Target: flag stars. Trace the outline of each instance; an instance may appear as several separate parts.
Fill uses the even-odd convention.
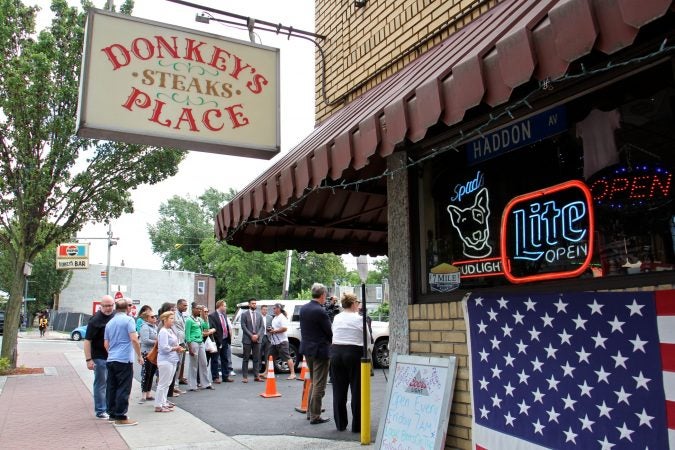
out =
[[[519,378],[519,383],[527,385],[528,383],[529,375],[526,374],[524,369],[518,374],[517,374]]]
[[[602,305],[598,304],[596,299],[594,299],[592,304],[587,305],[591,310],[591,315],[595,314],[596,313],[600,315],[602,315],[602,307],[605,305]]]
[[[647,384],[651,379],[644,377],[642,372],[641,370],[638,376],[639,377],[632,377],[636,382],[636,389],[638,389],[642,386],[645,390],[649,391],[649,387],[648,389]]]
[[[561,381],[556,380],[554,376],[552,374],[550,378],[545,381],[547,381],[549,386],[548,389],[558,391],[558,387],[557,387],[560,382]]]
[[[580,329],[580,328],[585,330],[586,329],[585,324],[588,321],[586,320],[581,318],[580,314],[578,314],[576,319],[572,319],[575,324],[575,329]]]
[[[518,353],[521,353],[526,354],[526,349],[528,346],[528,345],[523,343],[522,338],[519,343],[515,344],[518,348]]]
[[[513,397],[513,392],[515,389],[516,388],[512,386],[510,382],[508,384],[504,386],[505,391],[505,396],[509,396]]]
[[[617,332],[622,333],[623,333],[622,327],[625,323],[618,320],[618,317],[615,315],[613,320],[608,322],[612,328],[611,332],[619,331]]]
[[[485,361],[486,362],[488,361],[488,357],[490,353],[485,351],[484,346],[481,351],[479,353],[481,361]]]
[[[537,434],[537,433],[543,436],[543,430],[545,427],[545,426],[541,424],[539,419],[538,418],[537,422],[533,422],[532,424],[534,428],[534,433]]]
[[[495,335],[491,341],[490,341],[492,345],[492,349],[499,349],[499,344],[500,346],[501,341],[496,338],[496,336]]]
[[[484,299],[481,297],[479,297],[474,300],[476,305],[479,306],[483,306],[483,303],[482,303]]]
[[[533,372],[538,371],[541,373],[542,372],[541,367],[542,367],[544,363],[539,361],[537,356],[536,358],[535,356],[535,360],[531,362],[533,366]]]
[[[483,406],[484,407],[481,407],[479,411],[480,411],[481,417],[487,419],[490,411]]]
[[[513,423],[516,417],[512,416],[511,415],[509,411],[505,416],[504,414],[505,421],[505,425],[513,427],[514,425]]]
[[[598,331],[596,336],[591,339],[595,341],[595,348],[601,347],[606,349],[605,345],[605,341],[608,339],[602,336],[599,331]]]
[[[618,439],[626,439],[631,442],[632,442],[631,435],[635,432],[632,430],[628,429],[626,423],[624,422],[622,427],[616,427],[616,428],[620,433],[620,438]]]
[[[614,409],[607,406],[605,400],[604,402],[603,400],[602,405],[596,405],[596,406],[599,410],[599,417],[605,416],[606,417],[611,420],[610,412]]]
[[[563,369],[563,376],[569,376],[573,378],[573,372],[575,369],[576,368],[569,365],[569,361],[566,361],[566,365],[560,367]]]
[[[617,404],[623,402],[627,405],[630,405],[628,401],[629,398],[632,394],[625,392],[624,388],[622,386],[620,391],[614,391],[614,392],[617,396]]]
[[[550,410],[545,412],[548,414],[548,421],[550,422],[554,422],[559,423],[558,420],[558,416],[559,418],[560,414],[556,412],[555,408],[552,406]]]
[[[524,324],[523,321],[523,319],[525,316],[516,311],[516,313],[511,316],[513,316],[515,320],[515,324],[516,324],[520,323],[521,325]]]
[[[530,336],[531,341],[535,341],[533,340],[539,341],[539,334],[540,336],[541,332],[537,331],[535,327],[533,325],[532,330],[531,330],[527,332],[531,335]]]
[[[545,395],[545,394],[541,392],[539,388],[537,388],[537,390],[532,392],[532,393],[534,397],[533,404],[534,402],[538,402],[544,405],[543,398]]]
[[[508,300],[506,300],[502,297],[498,300],[497,301],[500,307],[500,309],[505,309],[507,308]]]
[[[591,354],[585,351],[584,347],[582,346],[580,351],[576,352],[579,357],[579,362],[580,364],[583,360],[584,361],[589,364],[590,364],[588,358]]]
[[[586,429],[591,432],[593,431],[592,426],[595,422],[591,420],[588,418],[588,414],[586,414],[584,418],[580,418],[579,420],[581,421],[582,425],[581,430]]]
[[[490,319],[490,321],[497,321],[497,317],[498,313],[491,308],[489,312],[487,314],[489,315]]]
[[[477,324],[477,325],[479,329],[479,333],[487,334],[486,331],[488,325],[483,322],[483,320],[481,320],[481,322]]]
[[[620,366],[624,368],[625,369],[627,369],[625,362],[629,359],[628,358],[623,356],[619,350],[616,355],[610,357],[615,360],[615,368],[617,368]]]
[[[652,427],[650,422],[654,419],[654,417],[647,414],[645,409],[643,408],[642,412],[640,413],[635,413],[639,420],[639,426],[645,425],[649,427],[651,429]]]
[[[543,321],[543,327],[549,326],[553,328],[553,322],[554,318],[550,317],[547,312],[543,317],[539,318]]]
[[[572,335],[568,334],[566,331],[566,329],[563,329],[563,332],[558,334],[558,335],[561,339],[561,344],[565,343],[569,345],[571,345],[570,338],[571,340]]]
[[[526,404],[524,398],[520,404],[518,404],[520,414],[529,415],[528,412],[530,406]]]
[[[608,377],[611,373],[605,371],[603,366],[601,366],[599,371],[594,371],[598,377],[598,383],[602,381],[607,382],[605,383],[609,384]]]
[[[509,366],[514,367],[513,361],[514,363],[515,359],[515,358],[511,356],[510,351],[506,356],[502,357],[505,359],[505,366]]]
[[[492,373],[492,378],[495,378],[500,379],[500,375],[502,371],[503,370],[499,369],[497,364],[495,364],[494,368],[491,369]]]
[[[633,345],[633,352],[637,352],[638,350],[644,353],[646,353],[645,346],[648,342],[649,341],[643,341],[638,334],[636,334],[636,338],[633,340],[629,340]]]
[[[552,347],[551,343],[550,342],[547,348],[545,348],[545,350],[547,354],[547,358],[553,358],[555,361],[556,357],[555,355],[558,350]]]
[[[507,336],[511,337],[511,331],[514,330],[507,325],[509,324],[505,324],[503,327],[501,327],[502,330],[505,338]]]
[[[591,397],[591,390],[594,389],[594,388],[588,385],[586,380],[585,379],[583,385],[578,385],[581,391],[580,396],[582,396],[587,395],[590,399]]]
[[[608,441],[606,436],[604,436],[604,438],[601,442],[601,440],[596,441],[601,445],[601,450],[612,450],[610,449],[616,445]]]
[[[579,435],[575,433],[572,430],[571,425],[566,432],[565,430],[564,433],[566,437],[565,443],[566,442],[571,442],[576,445],[576,441],[575,438]]]
[[[626,306],[630,311],[630,316],[637,315],[643,316],[641,309],[645,306],[643,305],[639,305],[636,301],[634,298],[632,305],[626,305]]]
[[[496,394],[492,397],[491,398],[492,402],[492,406],[497,408],[501,408],[501,403],[502,399],[498,397],[499,396],[495,393]]]
[[[564,403],[565,404],[563,409],[571,409],[572,411],[576,410],[574,409],[574,405],[577,401],[572,399],[568,393],[567,397],[562,399]]]
[[[525,302],[523,303],[526,305],[526,309],[527,311],[531,310],[536,312],[535,306],[537,302],[533,302],[531,298],[528,297],[528,300]]]
[[[484,376],[483,376],[481,380],[479,380],[481,390],[488,390],[488,386],[490,382],[486,380]]]
[[[558,313],[562,312],[567,313],[566,308],[568,304],[569,303],[564,303],[562,300],[562,298],[559,298],[557,303],[553,304],[556,306],[557,313]]]

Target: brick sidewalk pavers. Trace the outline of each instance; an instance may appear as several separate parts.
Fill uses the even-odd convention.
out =
[[[112,424],[94,417],[92,395],[63,354],[50,351],[41,351],[37,349],[19,354],[19,365],[30,367],[55,367],[57,375],[28,375],[7,377],[0,396],[0,448],[6,449],[44,448],[55,449],[127,449],[128,447]]]

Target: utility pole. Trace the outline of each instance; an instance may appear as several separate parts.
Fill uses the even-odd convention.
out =
[[[107,254],[106,277],[105,276],[106,283],[106,294],[110,296],[110,270],[111,248],[112,246],[117,245],[119,238],[113,236],[112,228],[109,222],[107,236],[105,237],[76,237],[75,240],[84,240],[103,239],[107,240]]]

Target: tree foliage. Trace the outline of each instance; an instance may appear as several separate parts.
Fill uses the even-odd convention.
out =
[[[51,6],[54,17],[49,27],[36,33],[35,26],[37,7],[27,7],[19,0],[0,0],[0,84],[0,251],[9,261],[12,270],[2,350],[2,354],[16,365],[16,339],[24,284],[23,267],[51,245],[73,236],[87,221],[104,222],[133,211],[130,190],[142,184],[154,184],[176,173],[184,152],[177,150],[82,139],[75,136],[80,68],[86,12],[69,6],[65,0],[53,0]],[[133,5],[132,1],[126,0],[121,12],[129,13]],[[92,6],[89,2],[83,2],[84,10]]]

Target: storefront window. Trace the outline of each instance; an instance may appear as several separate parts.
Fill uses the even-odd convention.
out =
[[[486,287],[561,277],[596,278],[675,270],[675,209],[673,205],[673,171],[675,164],[675,90],[672,85],[672,73],[666,68],[656,68],[555,107],[546,109],[487,133],[463,145],[460,152],[450,152],[434,159],[421,170],[419,181],[419,246],[422,293],[445,292],[459,288]]]

